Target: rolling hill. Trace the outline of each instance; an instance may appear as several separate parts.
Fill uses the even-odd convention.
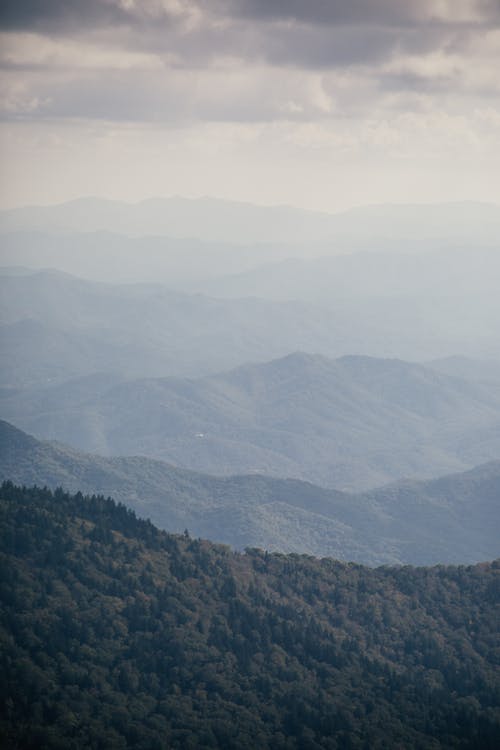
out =
[[[225,273],[218,279],[207,280],[206,284],[200,286],[200,291],[216,296],[233,297],[257,296],[270,299],[320,301],[325,306],[335,306],[338,301],[385,298],[407,298],[412,301],[421,297],[429,299],[440,296],[451,298],[493,294],[497,290],[496,281],[500,272],[500,254],[497,245],[471,247],[458,244],[452,248],[437,249],[433,252],[420,251],[402,254],[395,251],[369,251],[314,258],[289,258],[276,262],[268,262],[257,267],[238,274]]]
[[[0,235],[1,263],[5,270],[23,266],[31,271],[51,268],[94,281],[116,283],[162,283],[171,288],[192,292],[193,286],[224,275],[240,273],[266,263],[290,257],[291,253],[313,257],[326,251],[324,245],[291,246],[287,244],[267,243],[244,245],[157,236],[133,237],[110,232],[88,232],[56,233],[19,231]]]
[[[0,392],[0,406],[3,417],[40,438],[60,440],[83,450],[110,455],[144,455],[198,471],[225,475],[255,473],[297,478],[339,489],[364,490],[404,477],[429,478],[467,469],[500,456],[500,388],[497,382],[485,383],[448,376],[417,364],[355,356],[331,360],[321,356],[296,353],[286,357],[201,378],[165,378],[118,381],[90,377],[31,391],[8,388]]]
[[[199,291],[216,297],[229,298],[256,296],[270,300],[297,300],[323,307],[340,327],[349,332],[353,347],[350,352],[424,360],[460,354],[479,359],[500,359],[500,307],[497,281],[500,276],[500,256],[498,243],[484,248],[476,243],[429,251],[419,247],[416,252],[363,252],[311,259],[292,258],[275,263],[269,263],[236,275],[227,274],[196,285]]]
[[[0,480],[9,479],[22,484],[31,484],[113,496],[162,528],[180,533],[187,527],[192,534],[231,544],[235,548],[259,547],[271,550],[328,556],[373,565],[388,563],[422,564],[474,562],[500,555],[498,532],[500,521],[500,461],[487,464],[468,472],[427,482],[402,482],[358,495],[323,489],[308,483],[253,475],[222,478],[183,470],[160,462],[138,457],[109,458],[81,453],[59,444],[41,442],[5,422],[0,422]]]
[[[159,284],[116,285],[85,281],[57,271],[14,273],[8,271],[0,277],[0,344],[4,366],[0,376],[2,385],[33,385],[46,383],[48,379],[60,381],[101,371],[131,377],[204,374],[239,365],[243,362],[280,356],[298,348],[312,346],[321,351],[336,353],[344,337],[331,318],[322,311],[303,303],[285,303],[254,299],[221,300],[173,291]]]

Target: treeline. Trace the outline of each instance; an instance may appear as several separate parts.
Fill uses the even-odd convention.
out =
[[[271,554],[255,549],[239,555],[226,547],[181,535],[168,535],[108,498],[2,484],[1,488],[0,631],[1,657],[0,703],[2,710],[0,737],[2,748],[120,749],[213,748],[292,750],[462,749],[493,750],[500,746],[499,612],[500,562],[467,567],[373,568],[304,556]]]

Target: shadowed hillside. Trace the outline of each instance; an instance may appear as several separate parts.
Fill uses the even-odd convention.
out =
[[[440,562],[474,562],[499,556],[500,552],[497,529],[500,525],[500,462],[488,464],[466,473],[428,482],[403,482],[360,495],[342,493],[294,480],[274,479],[258,475],[220,478],[179,469],[160,462],[137,457],[109,458],[79,453],[62,445],[40,442],[4,422],[0,422],[0,477],[29,485],[37,483],[53,488],[61,486],[68,490],[112,495],[164,529],[180,532],[187,527],[193,534],[228,543],[237,548],[256,546],[272,550],[330,556],[372,565],[387,563],[430,564]]]
[[[23,489],[6,484],[1,489],[1,581],[2,703],[6,708],[0,726],[3,747],[79,748],[97,746],[112,748],[253,748],[279,750],[401,747],[433,750],[439,747],[494,750],[500,737],[498,706],[499,679],[494,667],[498,638],[496,607],[498,600],[498,566],[494,564],[455,568],[372,570],[329,560],[266,554],[255,550],[241,556],[203,541],[164,534],[109,500]]]

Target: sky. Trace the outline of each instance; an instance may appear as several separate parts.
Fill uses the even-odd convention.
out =
[[[2,0],[0,11],[0,207],[55,203],[89,194],[130,201],[161,195],[212,196],[263,204],[289,204],[317,210],[336,211],[366,203],[475,200],[500,202],[500,0],[162,0]]]

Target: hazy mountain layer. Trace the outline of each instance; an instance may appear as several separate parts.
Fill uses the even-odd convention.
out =
[[[371,565],[389,563],[432,564],[440,562],[468,563],[495,557],[500,554],[498,531],[500,523],[500,461],[479,467],[469,472],[426,482],[403,482],[359,495],[326,490],[304,482],[257,476],[221,478],[194,473],[144,458],[108,458],[80,453],[61,445],[38,441],[4,422],[0,422],[0,480],[7,479],[28,485],[36,484],[110,495],[125,503],[164,529],[181,532],[187,527],[192,534],[228,543],[237,548],[256,546],[271,550],[305,553],[361,562]]]
[[[14,270],[20,267],[40,270],[50,268],[96,281],[118,283],[162,283],[171,288],[192,291],[195,286],[200,287],[209,280],[230,274],[237,274],[270,262],[289,258],[291,254],[312,257],[324,254],[330,246],[310,244],[304,245],[274,244],[264,243],[247,245],[204,242],[200,240],[163,237],[133,237],[107,232],[56,233],[52,234],[37,232],[17,232],[0,235],[1,264],[5,269]]]
[[[0,385],[46,384],[47,380],[59,381],[100,371],[112,372],[120,376],[192,375],[213,372],[251,360],[265,359],[283,355],[294,349],[313,347],[320,351],[335,353],[345,348],[345,335],[327,313],[302,303],[278,303],[255,299],[235,300],[220,300],[174,292],[160,285],[114,285],[89,282],[57,272],[5,274],[0,278],[0,343],[3,362]]]
[[[273,299],[299,299],[320,301],[325,305],[335,305],[340,300],[350,300],[407,297],[412,300],[421,296],[432,299],[439,296],[450,298],[494,293],[497,289],[496,281],[500,273],[500,252],[497,245],[482,247],[459,245],[450,249],[440,249],[433,252],[420,251],[404,254],[393,252],[362,252],[310,259],[290,258],[258,267],[236,275],[224,274],[221,278],[208,281],[202,290],[210,294],[233,297],[258,296]]]
[[[274,358],[299,349],[335,357],[354,353],[422,361],[460,354],[477,359],[500,359],[500,305],[496,281],[500,274],[500,255],[495,249],[474,249],[401,256],[394,253],[359,254],[310,261],[290,260],[277,265],[269,264],[245,276],[226,276],[216,282],[199,282],[199,274],[209,273],[212,251],[199,262],[189,254],[175,271],[154,262],[146,277],[196,289],[197,293],[183,293],[158,284],[106,284],[87,281],[56,272],[23,273],[21,269],[7,268],[0,277],[0,347],[8,368],[2,374],[2,384],[38,383],[45,373],[60,380],[103,370],[129,376],[203,375],[247,362]],[[130,252],[120,261],[120,252],[111,250],[121,270],[116,278],[127,277]],[[148,267],[147,255],[138,251],[134,263]],[[107,268],[105,257],[98,253],[101,268]],[[60,375],[54,374],[56,360],[60,360]],[[91,251],[83,256],[95,265]],[[190,269],[197,281],[186,279]],[[247,260],[252,253],[244,250]]]
[[[196,237],[207,241],[245,244],[251,242],[282,242],[286,243],[334,241],[338,243],[365,242],[371,246],[386,246],[390,239],[411,241],[418,235],[420,242],[430,239],[444,243],[448,241],[498,241],[500,234],[500,207],[495,204],[467,202],[435,205],[385,205],[360,207],[338,214],[315,212],[284,206],[267,207],[208,198],[192,200],[175,197],[150,199],[133,204],[95,198],[83,198],[54,206],[37,206],[14,209],[0,212],[0,228],[5,232],[19,231],[70,232],[108,231],[132,235],[166,235],[172,237]]]
[[[243,366],[232,371],[193,380],[177,378],[147,379],[120,382],[94,377],[32,391],[4,389],[0,398],[2,416],[41,438],[57,439],[85,450],[111,455],[144,455],[195,470],[218,474],[259,473],[299,478],[340,489],[365,489],[404,477],[426,478],[465,469],[500,456],[500,389],[498,383],[481,383],[443,375],[429,368],[396,360],[379,360],[366,357],[346,357],[335,361],[319,356],[296,354],[263,364]]]
[[[268,264],[239,275],[229,275],[198,285],[199,290],[218,297],[233,298],[253,296],[275,300],[299,300],[321,306],[326,309],[339,326],[349,331],[353,345],[352,351],[390,353],[408,359],[427,359],[459,354],[483,358],[500,358],[500,298],[498,292],[500,261],[499,244],[484,249],[476,245],[426,253],[421,247],[418,253],[359,253],[307,260],[297,258]]]

